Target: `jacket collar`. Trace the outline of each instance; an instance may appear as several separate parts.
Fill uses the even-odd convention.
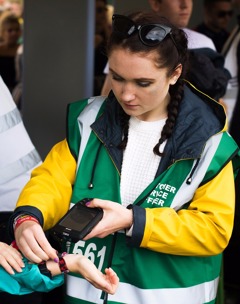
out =
[[[160,167],[158,171],[162,171],[168,167],[171,163],[181,159],[195,159],[200,157],[206,142],[210,137],[224,129],[226,121],[226,117],[223,107],[216,101],[191,86],[191,89],[185,85],[184,92],[184,97],[181,103],[176,123],[171,138],[169,138],[164,151],[166,156],[163,157],[160,163]],[[122,129],[120,123],[120,118],[121,108],[112,91],[105,101],[106,105],[103,114],[92,124],[92,128],[99,138],[104,144],[120,173],[123,154],[121,150],[117,148],[122,139]]]

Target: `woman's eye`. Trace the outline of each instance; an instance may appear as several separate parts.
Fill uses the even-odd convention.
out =
[[[137,82],[137,85],[141,87],[147,87],[151,85],[152,84],[148,81],[139,81],[141,82]]]
[[[151,82],[149,81],[144,81],[136,80],[135,82],[137,86],[142,87],[147,87],[151,85]],[[112,79],[118,82],[121,82],[125,81],[123,78],[117,75],[112,75]]]
[[[112,79],[118,81],[122,81],[124,80],[120,77],[115,75],[112,75]]]

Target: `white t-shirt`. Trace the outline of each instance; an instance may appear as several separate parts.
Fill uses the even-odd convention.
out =
[[[213,42],[210,38],[203,34],[187,28],[183,28],[184,32],[187,34],[188,40],[188,47],[189,49],[202,48],[208,48],[212,49],[216,51],[216,50],[215,46]]]
[[[121,174],[120,190],[123,205],[126,206],[133,203],[135,200],[148,185],[154,180],[161,157],[153,153],[153,149],[158,142],[164,125],[165,125],[166,119],[148,122],[149,121],[142,121],[135,117],[131,117],[129,121],[129,129],[127,146],[124,152]],[[160,151],[162,152],[166,144],[166,140],[160,147]]]

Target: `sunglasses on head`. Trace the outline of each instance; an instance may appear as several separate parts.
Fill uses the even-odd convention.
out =
[[[172,29],[169,27],[164,25],[158,24],[154,24],[136,25],[132,20],[127,17],[123,15],[120,15],[114,14],[112,18],[113,23],[112,24],[113,32],[117,32],[121,34],[124,38],[128,38],[129,37],[137,32],[140,40],[144,45],[149,46],[155,46],[157,45],[169,34],[172,40],[176,47],[176,44],[171,34]]]
[[[233,13],[233,11],[231,10],[229,11],[219,11],[217,15],[219,19],[220,18],[223,18],[227,16],[230,17],[232,17]]]

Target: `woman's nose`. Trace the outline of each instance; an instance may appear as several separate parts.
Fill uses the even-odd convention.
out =
[[[124,85],[123,85],[121,94],[122,100],[126,101],[130,101],[134,99],[135,97],[135,91],[132,85],[130,84],[126,84]]]

